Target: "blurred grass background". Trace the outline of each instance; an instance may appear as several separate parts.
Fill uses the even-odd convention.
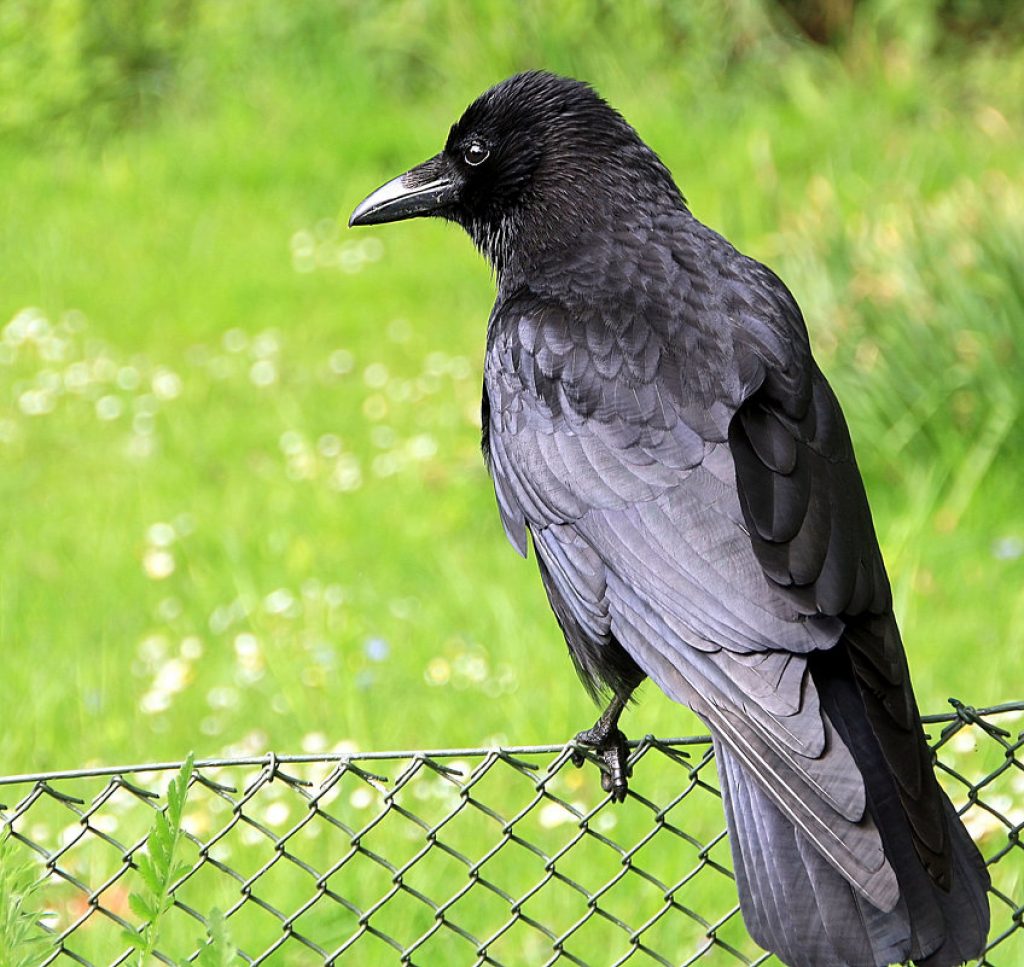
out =
[[[951,693],[980,705],[1024,696],[1024,510],[1021,482],[1024,384],[1024,61],[1021,7],[992,0],[877,0],[588,3],[320,0],[288,5],[266,0],[6,0],[0,12],[0,650],[0,708],[7,710],[0,773],[244,751],[445,746],[561,740],[593,720],[534,572],[505,544],[478,449],[480,362],[492,291],[487,269],[458,230],[436,222],[348,232],[343,219],[371,188],[437,150],[466,103],[510,72],[539,66],[591,80],[670,165],[697,215],[781,274],[804,309],[818,357],[845,405],[874,507],[922,706],[935,712]],[[626,732],[687,733],[698,724],[648,688]]]
[[[886,554],[922,707],[936,712],[951,693],[979,705],[1024,697],[1024,510],[1021,499],[1024,380],[1024,13],[997,0],[742,0],[678,2],[371,0],[6,0],[0,8],[0,463],[0,706],[7,714],[0,773],[247,752],[406,748],[562,741],[596,715],[574,677],[534,568],[506,546],[478,450],[480,363],[492,289],[487,269],[457,229],[426,221],[351,233],[342,226],[353,205],[381,182],[436,151],[465,105],[485,87],[516,71],[540,66],[591,80],[670,165],[697,215],[782,274],[804,309],[818,357],[847,411]],[[649,689],[624,723],[629,734],[698,731],[692,716]],[[118,858],[100,843],[61,860],[88,882],[101,883]],[[230,922],[243,946],[280,934],[250,902]],[[44,817],[27,831],[50,850],[82,831]],[[57,929],[80,917],[81,896],[50,885]],[[93,959],[122,949],[101,931],[74,936]],[[594,775],[570,773],[565,790],[589,803],[600,795]],[[716,804],[679,821],[711,837],[722,821]],[[735,902],[725,882],[700,895],[701,910]],[[615,811],[625,842],[640,836],[636,809]],[[970,739],[954,750],[971,776],[984,771]],[[199,906],[238,899],[231,884],[205,888]],[[189,950],[197,931],[190,922],[172,928],[166,940]],[[546,898],[546,916],[577,916],[569,900]],[[681,949],[707,941],[693,926],[669,939]],[[314,866],[346,847],[317,840]],[[1000,867],[1003,887],[1014,896],[1022,873]],[[282,903],[294,910],[313,889],[305,881]],[[459,914],[486,936],[486,909]],[[407,830],[388,839],[389,849],[413,848]],[[975,830],[988,853],[1002,829]],[[102,901],[128,917],[126,896]],[[466,847],[482,856],[494,834]],[[1011,791],[1000,807],[1018,822]],[[437,897],[458,888],[439,877]],[[329,916],[323,943],[341,928]]]

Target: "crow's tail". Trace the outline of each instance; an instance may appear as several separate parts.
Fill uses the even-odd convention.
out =
[[[946,840],[950,856],[951,888],[947,891],[933,881],[922,864],[895,783],[852,681],[817,682],[823,707],[852,752],[865,781],[868,809],[881,835],[885,853],[900,886],[900,896],[892,910],[880,910],[839,873],[789,821],[723,742],[716,740],[716,752],[743,918],[753,938],[792,967],[879,967],[911,960],[923,967],[953,967],[981,954],[989,928],[988,877],[982,858],[945,794],[935,783],[933,794],[941,796]]]

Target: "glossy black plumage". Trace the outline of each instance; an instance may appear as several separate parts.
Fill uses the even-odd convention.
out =
[[[352,221],[409,217],[404,191],[422,196],[424,183],[442,200],[430,211],[462,224],[495,268],[499,294],[488,325],[484,378],[484,448],[505,532],[522,555],[533,544],[548,597],[586,687],[626,697],[645,676],[700,715],[714,734],[744,918],[755,939],[793,966],[868,967],[911,958],[930,967],[957,964],[981,951],[988,928],[987,875],[978,853],[935,780],[892,607],[890,590],[846,425],[833,393],[812,358],[802,315],[781,280],[692,217],[667,170],[630,127],[586,85],[540,72],[516,76],[481,96],[452,129],[444,152],[364,201]]]

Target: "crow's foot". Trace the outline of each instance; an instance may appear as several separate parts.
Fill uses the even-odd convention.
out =
[[[628,780],[633,773],[628,763],[629,753],[625,734],[613,724],[607,723],[602,719],[590,729],[582,731],[575,736],[575,742],[593,748],[595,754],[602,764],[601,777],[601,786],[604,791],[610,793],[614,802],[624,802],[628,788]],[[573,765],[580,767],[585,763],[585,755],[580,751],[575,751],[572,756]]]

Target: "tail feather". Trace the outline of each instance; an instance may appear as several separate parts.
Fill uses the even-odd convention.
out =
[[[904,798],[867,713],[861,691],[840,665],[839,674],[835,674],[838,655],[823,655],[814,675],[824,709],[853,753],[865,782],[869,809],[881,833],[884,849],[898,877],[901,895],[908,902],[914,936],[910,957],[917,963],[935,967],[960,964],[980,955],[987,937],[990,919],[987,892],[991,882],[983,860],[945,793],[930,773],[920,795],[935,798],[935,806],[924,810],[940,817],[929,839],[943,844],[948,863],[935,864],[922,855],[920,821],[915,825],[909,817]],[[924,746],[924,737],[919,729],[904,739]]]
[[[912,929],[906,900],[901,896],[892,911],[882,912],[871,904],[857,891],[816,851],[807,839],[798,833],[796,837],[800,857],[808,873],[821,924],[835,951],[834,956],[838,963],[878,965],[905,961],[912,946]]]
[[[945,828],[938,833],[951,849],[951,888],[947,891],[929,875],[915,845],[915,834],[903,808],[898,787],[871,728],[855,685],[848,679],[820,676],[817,682],[824,710],[853,754],[866,786],[867,810],[879,830],[885,853],[898,879],[900,896],[895,906],[886,912],[875,906],[842,875],[789,820],[721,738],[716,739],[716,751],[743,917],[753,938],[791,967],[881,967],[910,960],[924,967],[953,967],[981,954],[990,923],[986,891],[990,882],[982,859],[945,794],[935,785],[933,794],[939,796]]]
[[[725,746],[716,742],[716,756],[723,793],[727,823],[730,830],[735,873],[744,922],[753,939],[764,948],[773,951],[787,964],[836,964],[834,949],[828,936],[822,929],[812,886],[805,868],[798,860],[795,839],[795,828],[755,784],[746,780],[746,773]]]
[[[944,941],[932,954],[918,960],[920,967],[944,967],[951,964],[959,964],[979,956],[989,931],[990,913],[986,892],[990,884],[990,878],[981,855],[964,827],[948,798],[945,803],[950,831],[953,838],[953,890],[948,894],[941,891],[936,895],[946,924],[957,924],[956,930],[947,931]]]

